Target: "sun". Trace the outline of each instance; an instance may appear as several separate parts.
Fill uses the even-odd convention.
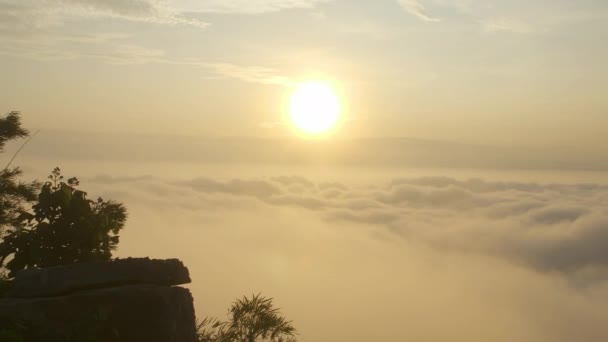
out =
[[[316,81],[299,84],[292,94],[289,105],[289,115],[294,125],[300,130],[309,134],[319,134],[327,132],[336,126],[340,118],[341,112],[341,107],[339,99],[334,90],[327,82]]]

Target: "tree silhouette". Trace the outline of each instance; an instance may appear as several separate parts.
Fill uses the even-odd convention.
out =
[[[0,233],[7,228],[20,226],[22,222],[19,214],[24,211],[28,203],[36,199],[36,191],[39,186],[37,183],[25,183],[18,180],[23,172],[18,168],[12,168],[7,164],[0,172]],[[16,112],[10,112],[4,118],[0,118],[0,153],[4,152],[6,143],[29,135],[28,131],[21,127],[20,113]]]
[[[199,342],[295,342],[296,330],[293,326],[291,321],[287,321],[279,311],[279,309],[273,307],[273,299],[264,297],[260,294],[254,295],[250,298],[244,297],[234,302],[229,312],[229,317],[228,321],[220,321],[216,319],[206,318],[197,325]]]
[[[9,272],[8,276],[13,277],[17,271],[28,268],[41,268],[78,262],[111,260],[112,253],[119,241],[119,232],[123,227],[127,217],[126,208],[120,203],[99,199],[95,201],[87,199],[87,193],[75,188],[80,184],[76,178],[71,178],[64,182],[60,169],[56,168],[42,187],[36,203],[32,207],[33,213],[22,210],[19,220],[23,223],[7,231],[0,245],[0,265],[6,267]]]

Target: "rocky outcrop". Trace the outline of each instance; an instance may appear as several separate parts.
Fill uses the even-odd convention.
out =
[[[0,299],[0,329],[16,329],[25,341],[158,342],[196,342],[193,300],[189,290],[181,287],[173,286],[190,282],[187,268],[177,260],[125,259],[109,262],[79,264],[18,273],[9,298]]]
[[[81,263],[44,269],[26,270],[19,272],[15,278],[13,288],[7,295],[11,297],[22,298],[54,296],[72,293],[76,291],[136,284],[148,284],[168,286],[186,284],[191,282],[188,270],[178,259],[160,260],[153,260],[146,258],[130,258],[117,260],[110,262]]]

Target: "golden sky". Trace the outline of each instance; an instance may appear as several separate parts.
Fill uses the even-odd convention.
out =
[[[389,0],[367,1],[345,0],[136,0],[113,1],[93,0],[4,0],[0,2],[0,71],[4,78],[0,86],[0,101],[5,110],[22,110],[33,128],[207,136],[243,136],[266,137],[290,136],[292,132],[286,126],[286,99],[294,84],[309,79],[329,80],[340,89],[346,119],[337,134],[341,137],[408,137],[478,143],[599,145],[608,133],[608,101],[605,93],[608,71],[605,61],[608,57],[608,5],[602,0],[512,0]]]

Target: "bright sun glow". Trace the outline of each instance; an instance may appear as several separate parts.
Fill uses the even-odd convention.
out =
[[[328,131],[337,125],[341,111],[339,100],[332,87],[325,83],[321,82],[308,82],[299,85],[293,93],[290,102],[289,113],[292,121],[297,128],[307,133],[314,134],[319,134]]]

